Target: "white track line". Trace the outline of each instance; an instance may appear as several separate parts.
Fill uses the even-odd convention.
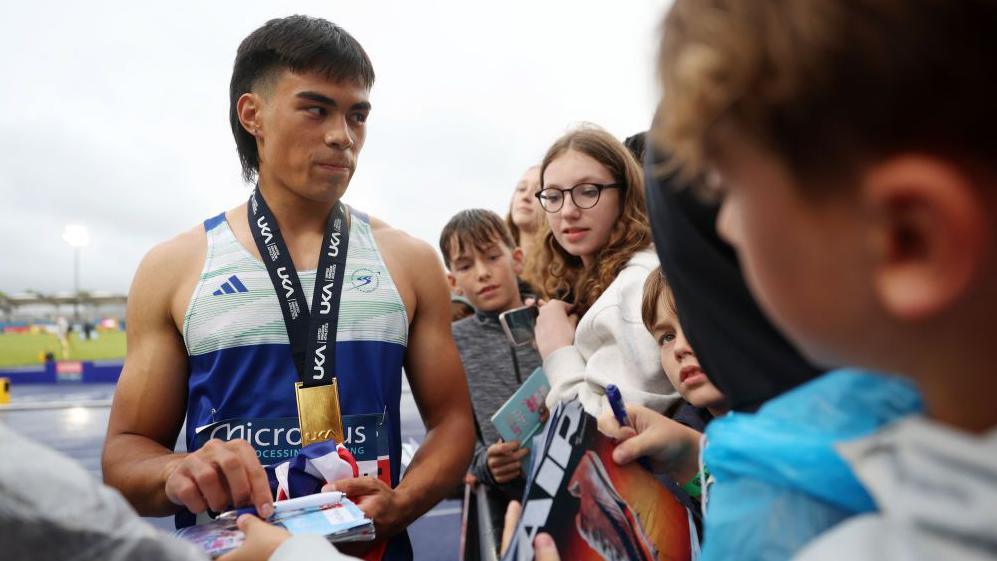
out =
[[[458,507],[454,508],[438,509],[426,513],[423,517],[430,517],[449,516],[459,514],[462,512],[462,509]]]
[[[36,402],[14,403],[0,405],[0,412],[9,411],[25,411],[40,410],[59,409],[81,407],[102,408],[111,406],[112,399],[102,399],[100,400],[66,401],[42,401]]]

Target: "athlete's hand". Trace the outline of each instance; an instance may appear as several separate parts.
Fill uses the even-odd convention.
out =
[[[652,410],[639,405],[626,404],[626,412],[634,428],[619,425],[611,411],[606,411],[598,420],[599,431],[619,441],[612,454],[613,459],[618,465],[629,463],[641,457],[647,457],[651,462],[651,466],[656,472],[665,473],[674,481],[683,484],[691,479],[698,471],[698,464],[700,433]]]
[[[323,486],[322,492],[338,491],[342,492],[355,503],[374,524],[378,541],[391,537],[401,531],[409,521],[404,518],[404,506],[395,490],[379,479],[368,476],[341,480]]]
[[[247,441],[240,439],[226,442],[213,438],[197,451],[190,453],[172,466],[172,470],[166,479],[165,490],[167,497],[175,504],[184,506],[193,513],[204,512],[208,507],[217,512],[221,512],[233,507],[254,505],[261,516],[266,517],[273,513],[273,503],[267,476],[256,455],[255,451]]]
[[[559,349],[573,344],[578,319],[576,315],[572,314],[570,305],[560,300],[553,300],[546,302],[538,301],[539,311],[535,328],[535,336],[538,352],[542,359],[546,359],[548,355]]]
[[[518,441],[498,442],[489,446],[486,451],[486,461],[488,469],[497,483],[503,484],[518,478],[522,473],[522,460],[530,451],[526,448],[521,448]]]
[[[246,514],[239,517],[237,521],[237,526],[246,536],[245,542],[237,549],[220,557],[218,561],[266,561],[280,545],[290,537],[289,533],[282,528],[267,523],[255,516]]]

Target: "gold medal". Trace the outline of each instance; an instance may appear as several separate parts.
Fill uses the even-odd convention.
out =
[[[302,447],[317,442],[327,441],[331,439],[340,444],[344,442],[343,426],[339,402],[337,379],[333,378],[331,384],[325,385],[306,387],[300,382],[295,383],[295,389],[299,420]]]

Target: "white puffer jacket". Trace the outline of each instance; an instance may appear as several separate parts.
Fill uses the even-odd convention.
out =
[[[625,401],[646,406],[657,411],[664,411],[680,397],[668,380],[660,365],[658,345],[641,321],[641,305],[643,285],[648,275],[659,263],[653,248],[635,253],[625,267],[579,321],[573,345],[559,349],[550,354],[542,366],[551,386],[547,399],[548,406],[577,396],[588,413],[597,416],[609,405],[603,395],[605,386],[611,383],[619,387]]]

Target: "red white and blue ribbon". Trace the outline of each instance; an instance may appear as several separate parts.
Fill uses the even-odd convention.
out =
[[[359,470],[355,459],[347,448],[330,440],[311,444],[303,447],[295,458],[266,468],[271,488],[277,501],[319,493],[325,484],[359,476]]]

